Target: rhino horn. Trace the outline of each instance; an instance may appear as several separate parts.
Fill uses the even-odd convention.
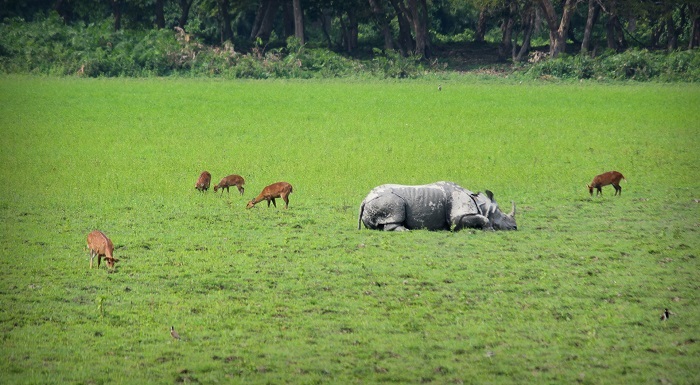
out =
[[[512,209],[510,213],[509,212],[508,216],[513,217],[515,216],[516,212],[516,206],[514,202],[512,200]]]

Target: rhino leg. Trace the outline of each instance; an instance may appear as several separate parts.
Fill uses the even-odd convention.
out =
[[[386,231],[408,231],[408,229],[403,226],[399,224],[391,223],[393,224],[385,224],[383,230]]]
[[[390,195],[382,195],[365,203],[364,210],[362,216],[362,221],[369,229],[382,229],[386,231],[401,231],[406,229],[403,225],[405,218],[405,202],[398,196],[392,194]]]
[[[475,214],[473,215],[466,215],[461,217],[458,222],[455,226],[454,230],[456,231],[460,230],[464,228],[475,228],[485,230],[493,230],[493,226],[488,218],[482,215]]]

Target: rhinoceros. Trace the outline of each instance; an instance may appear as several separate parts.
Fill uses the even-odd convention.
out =
[[[463,228],[477,228],[487,230],[516,230],[515,211],[515,203],[512,203],[512,211],[508,214],[504,214],[493,199],[493,194],[487,189],[485,193],[474,193],[454,183],[442,181],[426,185],[412,186],[393,184],[385,184],[372,189],[359,207],[358,231],[363,222],[366,228],[388,231],[401,231],[411,229],[441,230],[446,229],[459,230]]]

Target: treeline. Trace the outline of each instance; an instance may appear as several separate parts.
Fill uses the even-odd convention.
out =
[[[297,77],[358,75],[404,77],[445,69],[445,63],[460,66],[452,54],[459,51],[461,61],[485,63],[477,57],[487,52],[490,62],[511,64],[508,68],[542,76],[651,79],[656,78],[694,80],[693,67],[698,61],[697,47],[700,43],[700,5],[697,0],[561,0],[342,0],[6,0],[0,11],[0,70],[7,72],[29,72],[99,76],[133,76],[183,74],[240,77]]]

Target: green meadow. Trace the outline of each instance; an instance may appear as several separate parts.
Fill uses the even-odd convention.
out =
[[[0,87],[0,384],[202,383],[280,384],[425,383],[445,384],[524,383],[645,384],[700,384],[700,86],[692,84],[616,83],[552,83],[466,78],[438,81],[226,81],[211,79],[90,79],[1,76]],[[359,204],[372,187],[385,183],[422,184],[450,180],[474,191],[491,190],[505,212],[516,202],[518,232],[461,231],[388,233],[357,228]],[[115,243],[116,270],[90,269],[85,237],[93,228],[103,230]],[[294,186],[288,211],[261,203],[246,211],[245,206],[265,185],[285,180]],[[214,184],[230,173],[246,178],[245,193],[198,193],[193,185],[202,170],[212,172]],[[597,174],[611,170],[621,171],[627,179],[619,198],[611,186],[603,187],[603,196],[590,198],[586,184]],[[666,322],[658,319],[665,307],[673,313]],[[168,334],[172,325],[183,338],[178,342]]]

